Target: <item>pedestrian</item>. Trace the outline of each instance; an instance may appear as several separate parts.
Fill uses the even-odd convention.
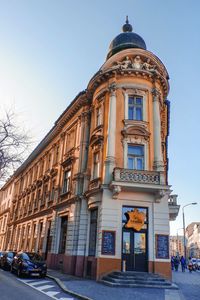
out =
[[[193,265],[191,257],[189,257],[188,265],[188,269],[190,273],[191,273],[193,269]]]
[[[185,258],[182,256],[181,255],[180,263],[181,261],[182,272],[185,272],[186,262]]]
[[[179,263],[179,259],[177,255],[174,260],[174,263],[175,271],[178,271]]]
[[[171,269],[174,270],[174,256],[172,256],[171,259]]]

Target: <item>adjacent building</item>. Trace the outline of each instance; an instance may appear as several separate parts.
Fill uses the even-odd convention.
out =
[[[170,236],[170,256],[180,256],[178,257],[184,256],[184,237],[182,236],[175,235],[177,236]]]
[[[200,258],[200,222],[193,222],[187,226],[186,231],[187,249],[188,256],[196,258]]]
[[[127,19],[122,32],[111,42],[105,62],[90,81],[86,89],[79,93],[58,119],[51,130],[1,190],[1,212],[0,217],[2,221],[1,240],[0,249],[38,251],[46,257],[49,268],[58,268],[67,273],[82,276],[89,276],[97,279],[114,270],[130,270],[160,273],[167,278],[171,277],[169,246],[169,220],[175,219],[179,210],[175,196],[170,196],[171,190],[168,184],[168,147],[170,103],[167,97],[169,91],[168,72],[159,58],[147,49],[144,40],[133,31]]]

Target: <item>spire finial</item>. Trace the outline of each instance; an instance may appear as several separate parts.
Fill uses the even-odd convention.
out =
[[[123,25],[122,30],[124,32],[132,32],[132,28],[133,29],[131,25],[130,23],[129,25],[128,14],[126,17],[126,23]]]

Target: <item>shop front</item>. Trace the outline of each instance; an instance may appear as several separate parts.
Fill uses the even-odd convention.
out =
[[[122,209],[122,216],[123,214],[122,221],[122,270],[131,271],[148,272],[148,209],[143,207],[136,207],[124,206]]]

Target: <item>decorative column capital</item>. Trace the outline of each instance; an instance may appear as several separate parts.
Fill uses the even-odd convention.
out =
[[[153,97],[153,101],[159,101],[160,95],[161,95],[159,90],[155,88],[153,88],[151,92],[152,92]]]
[[[108,86],[108,90],[109,90],[111,96],[115,96],[116,94],[116,90],[117,86],[116,88],[116,83],[112,82],[114,83],[112,83]]]

